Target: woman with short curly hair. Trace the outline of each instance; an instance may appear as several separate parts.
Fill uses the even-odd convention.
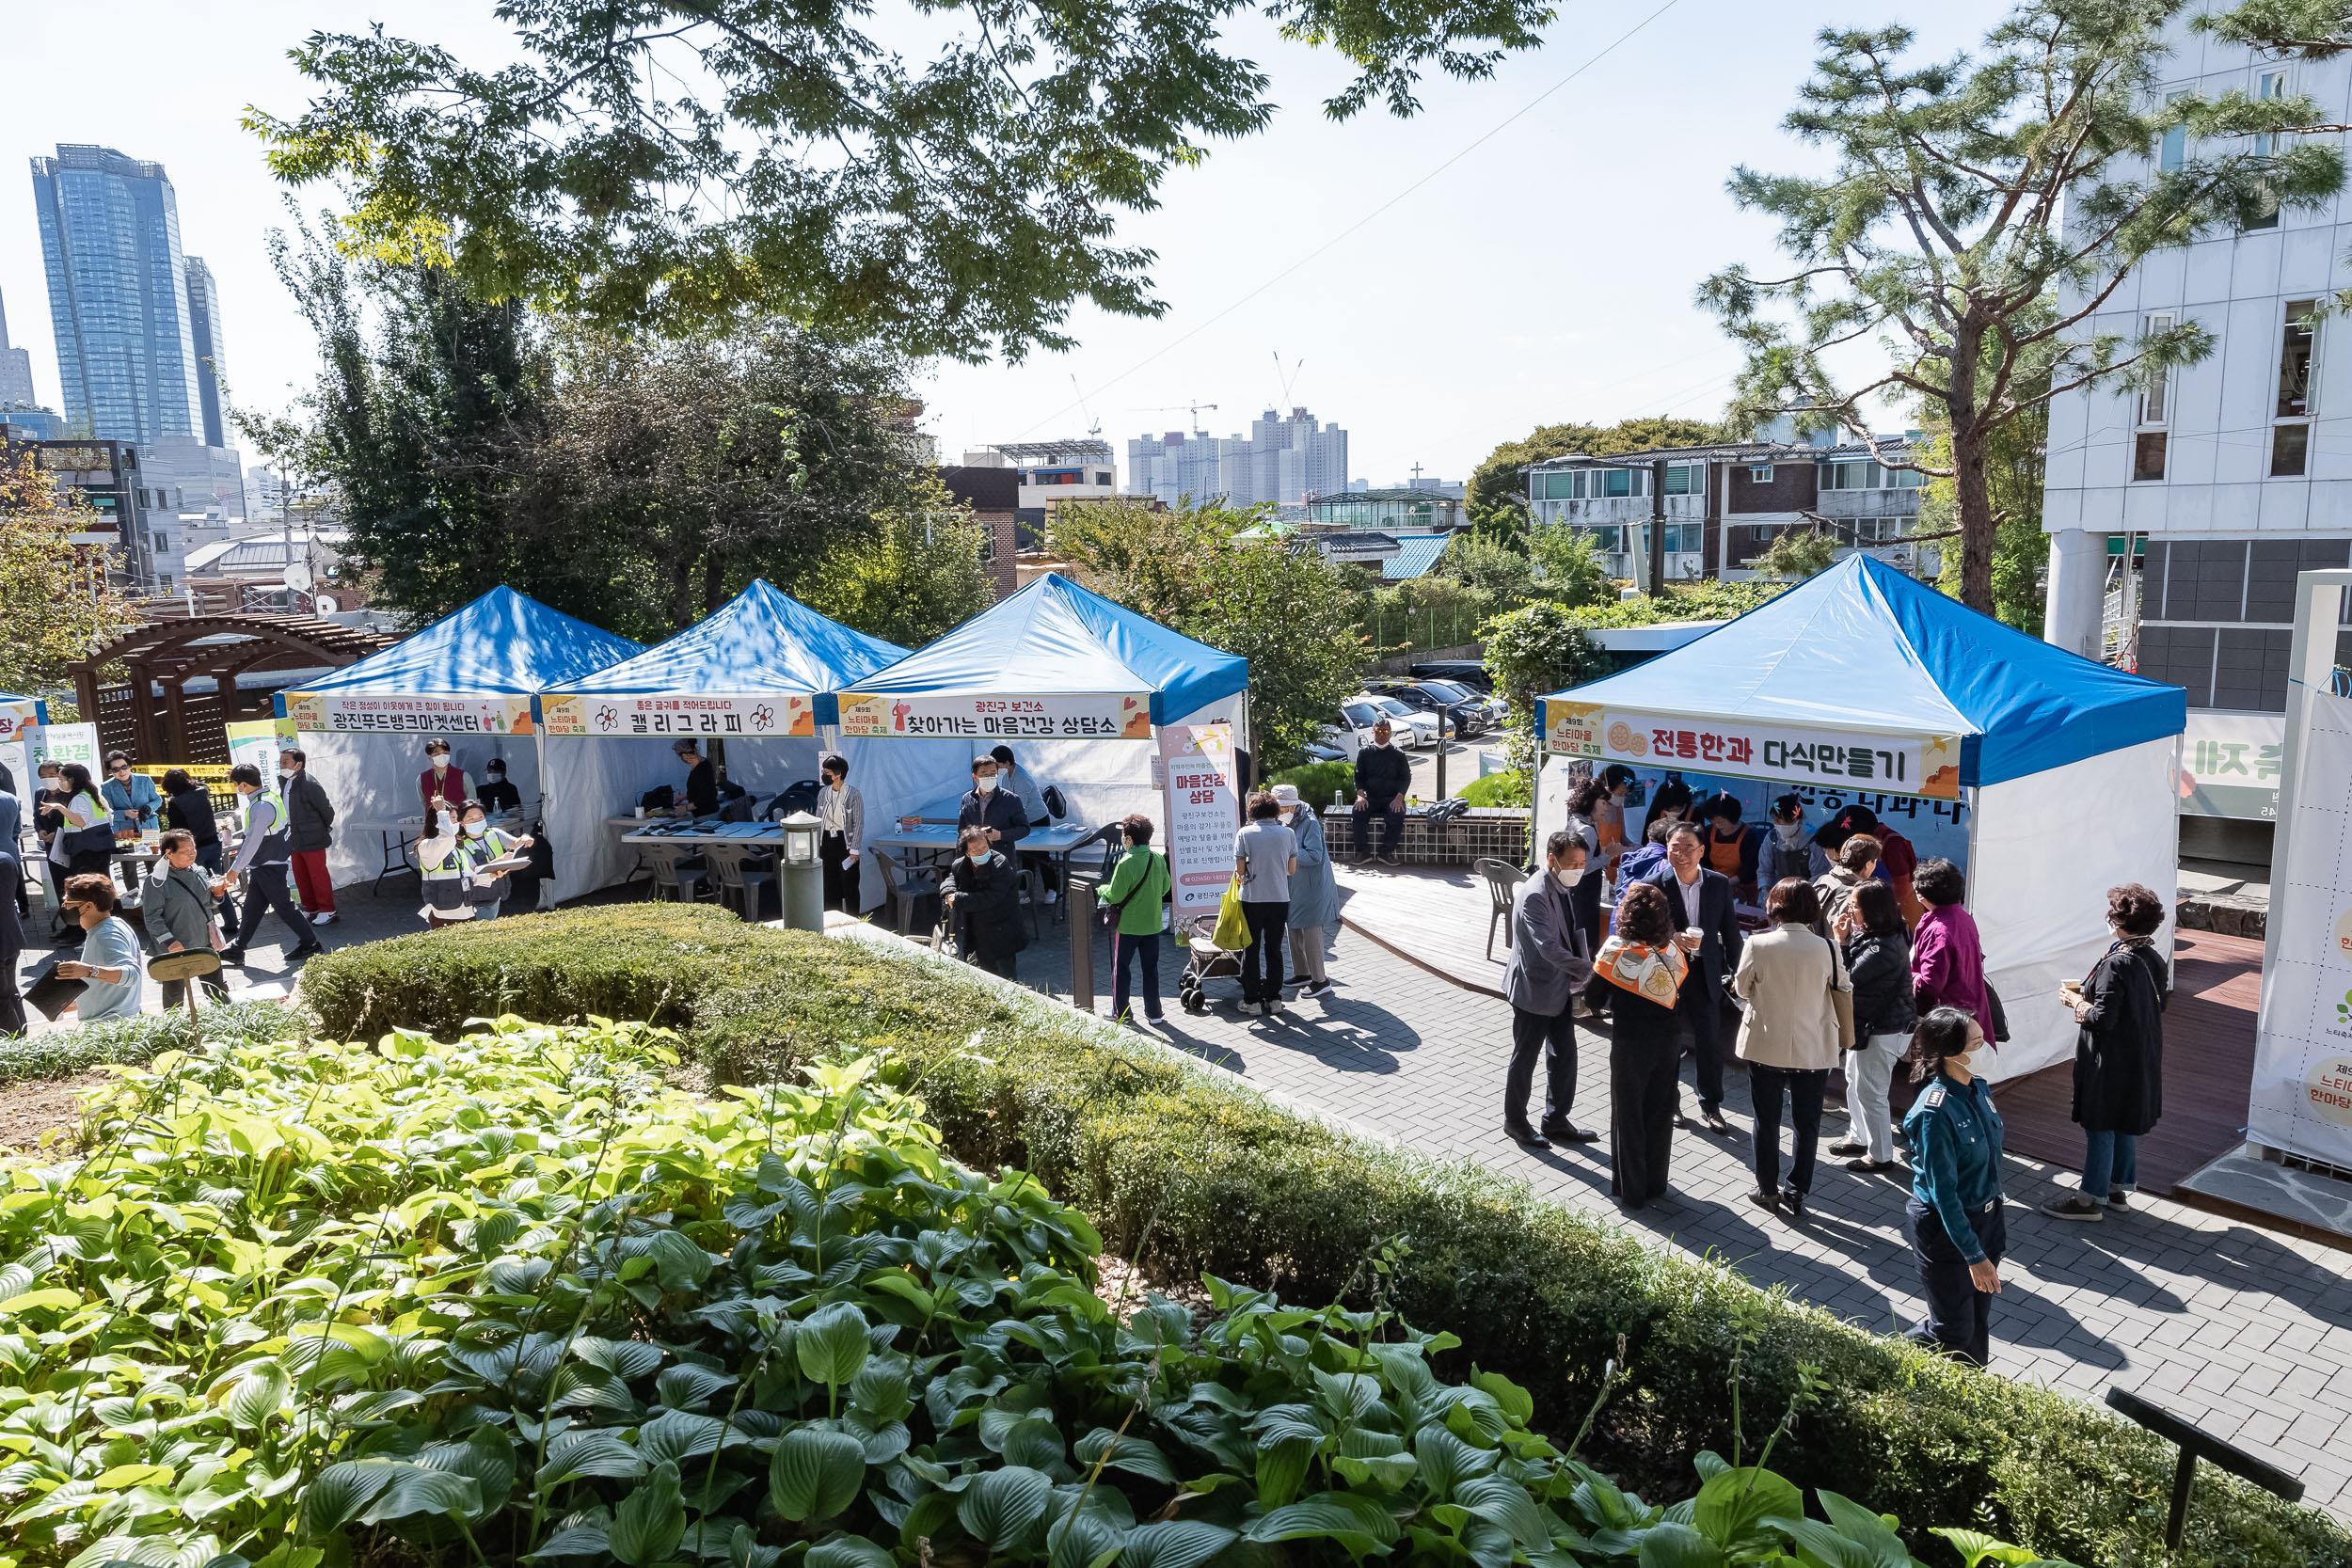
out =
[[[2146,886],[2125,883],[2107,892],[2107,919],[2115,940],[2080,986],[2061,989],[2080,1025],[2074,1064],[2073,1119],[2084,1128],[2086,1145],[2080,1192],[2045,1202],[2041,1209],[2052,1218],[2098,1223],[2106,1212],[2122,1212],[2136,1182],[2136,1139],[2153,1128],[2162,1112],[2162,1015],[2169,991],[2169,966],[2154,945],[2166,913],[2162,899]]]

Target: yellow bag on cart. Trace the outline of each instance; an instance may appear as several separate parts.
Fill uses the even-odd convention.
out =
[[[1221,900],[1218,915],[1212,933],[1212,940],[1218,948],[1230,951],[1244,951],[1249,946],[1250,933],[1242,906],[1240,876],[1236,874],[1230,881]]]

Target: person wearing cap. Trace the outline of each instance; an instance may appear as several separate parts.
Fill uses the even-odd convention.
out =
[[[1327,942],[1339,919],[1336,882],[1325,836],[1317,813],[1302,801],[1295,784],[1277,784],[1271,786],[1282,824],[1292,830],[1295,839],[1295,868],[1289,880],[1290,905],[1287,931],[1292,974],[1301,999],[1323,999],[1335,990],[1326,973]]]
[[[521,799],[518,788],[509,781],[502,758],[494,757],[486,765],[483,783],[474,798],[479,800],[488,814],[494,816],[515,814],[520,811]]]
[[[429,766],[419,777],[423,816],[430,822],[440,812],[449,812],[453,819],[465,801],[472,798],[472,782],[463,769],[453,765],[449,741],[436,736],[424,748]]]
[[[687,770],[684,787],[677,797],[676,812],[681,816],[699,816],[715,814],[719,808],[718,785],[712,762],[701,755],[694,739],[682,737],[674,743],[674,752]]]
[[[1405,806],[1411,784],[1411,762],[1392,743],[1391,725],[1384,719],[1374,724],[1374,744],[1359,751],[1353,768],[1358,792],[1352,816],[1357,864],[1366,863],[1375,858],[1369,828],[1375,815],[1382,824],[1379,858],[1391,865],[1396,863],[1395,848],[1402,834]]]

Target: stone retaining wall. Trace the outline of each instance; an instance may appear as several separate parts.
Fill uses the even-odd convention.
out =
[[[1408,814],[1395,852],[1401,863],[1411,864],[1469,864],[1487,857],[1524,866],[1529,858],[1529,818],[1526,811],[1507,808],[1474,808],[1433,830],[1425,818]],[[1344,862],[1356,856],[1353,815],[1349,810],[1325,808],[1321,814],[1327,843],[1333,856]],[[1381,831],[1376,818],[1367,823],[1376,847]]]

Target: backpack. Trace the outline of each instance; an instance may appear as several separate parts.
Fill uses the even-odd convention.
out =
[[[648,790],[641,797],[640,804],[647,812],[671,810],[676,801],[674,786],[663,784]]]

